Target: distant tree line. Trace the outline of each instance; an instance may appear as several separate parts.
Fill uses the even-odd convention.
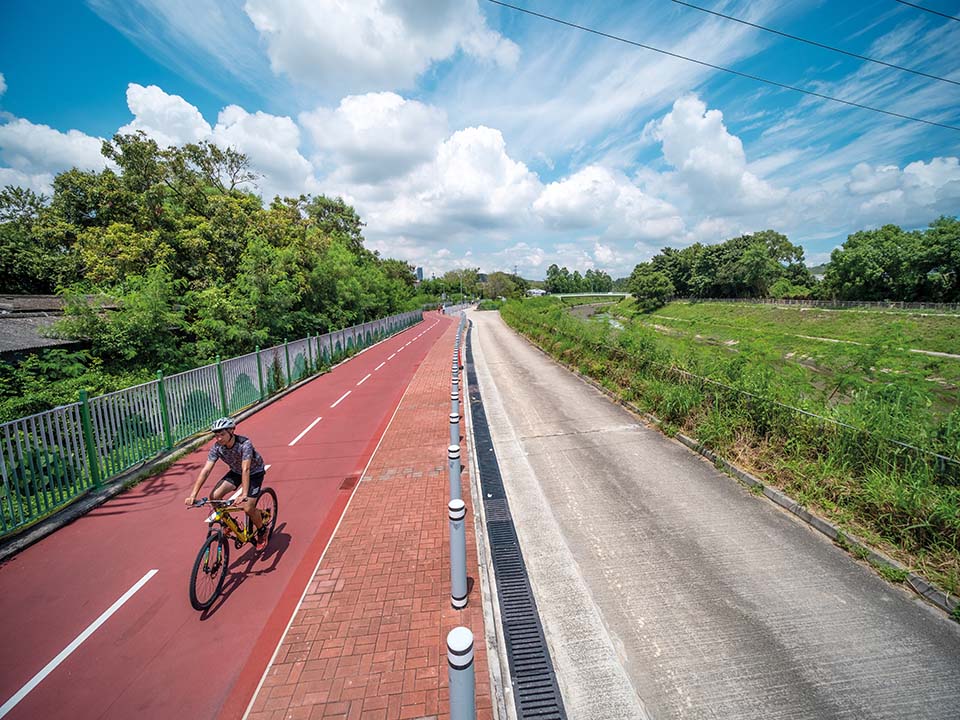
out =
[[[605,271],[589,269],[582,275],[577,269],[572,273],[565,267],[558,267],[555,263],[548,267],[543,288],[549,293],[575,293],[608,292],[614,289],[614,281]]]
[[[806,267],[802,248],[789,242],[787,237],[772,230],[743,235],[714,245],[695,244],[682,249],[665,248],[648,262],[638,264],[624,284],[644,308],[657,308],[673,296],[711,298],[802,298],[842,300],[928,302],[960,302],[960,221],[954,217],[941,217],[924,230],[906,231],[893,224],[851,234],[842,246],[834,250],[822,280],[817,280]]]

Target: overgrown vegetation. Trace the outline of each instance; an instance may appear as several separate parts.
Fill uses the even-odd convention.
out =
[[[960,324],[956,318],[899,314],[878,319],[872,314],[853,312],[813,313],[762,306],[671,304],[655,315],[636,314],[635,300],[620,305],[617,329],[607,322],[577,320],[555,299],[510,302],[500,311],[507,322],[554,355],[663,421],[667,432],[682,430],[725,458],[741,466],[922,573],[952,593],[960,593],[960,411],[957,390],[960,361],[917,354],[891,338],[923,338],[923,349],[949,346]],[[860,345],[827,342],[801,336],[845,340],[850,333]],[[789,322],[776,313],[794,312]]]

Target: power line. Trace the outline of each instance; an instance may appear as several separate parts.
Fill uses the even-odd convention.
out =
[[[931,9],[924,7],[920,5],[902,0],[894,0],[901,4],[916,8],[922,11],[937,15],[948,19],[960,22],[960,18],[953,16]]]
[[[490,2],[520,12],[596,35],[653,51],[734,75],[838,103],[883,114],[890,116],[956,131],[960,131],[960,126],[955,126],[906,115],[846,100],[734,70],[620,37],[523,8],[498,0],[486,0]]]
[[[859,59],[928,78],[960,86],[960,82],[872,58],[818,42],[766,27],[680,0],[671,0],[675,3],[706,13],[784,37],[797,41]]]

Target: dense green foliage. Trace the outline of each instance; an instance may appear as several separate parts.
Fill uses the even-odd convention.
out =
[[[682,249],[665,248],[648,262],[637,265],[625,285],[649,311],[661,306],[671,296],[702,298],[805,298],[872,301],[879,300],[915,302],[960,302],[960,220],[942,217],[923,230],[909,232],[892,225],[851,234],[841,248],[834,250],[822,281],[818,282],[804,263],[804,251],[781,234],[771,230],[741,236],[713,245],[695,244]]]
[[[551,264],[548,269],[543,287],[547,292],[554,293],[607,292],[613,290],[614,282],[605,271],[588,269],[582,277],[578,269],[572,273],[565,267],[559,267],[555,264]]]
[[[412,268],[405,262],[381,258],[363,246],[362,223],[354,209],[336,197],[275,198],[268,207],[244,187],[254,179],[244,155],[205,143],[164,150],[142,134],[116,136],[102,146],[113,167],[96,173],[72,169],[56,176],[51,199],[13,186],[0,190],[0,285],[8,292],[62,294],[69,301],[57,334],[84,341],[85,351],[66,355],[41,353],[17,369],[6,366],[0,374],[0,419],[75,400],[78,385],[96,392],[114,389],[118,380],[193,367],[210,361],[217,355],[237,355],[262,346],[319,333],[418,307]],[[65,370],[54,369],[66,357]]]
[[[548,299],[509,303],[500,311],[506,321],[550,352],[662,421],[667,430],[683,430],[722,456],[750,469],[758,476],[931,577],[952,593],[960,589],[960,367],[956,360],[910,352],[956,346],[960,325],[955,317],[848,311],[834,312],[755,305],[674,303],[653,314],[638,312],[635,300],[626,301],[615,311],[617,323],[577,320],[559,301]]]
[[[841,299],[941,302],[960,302],[960,220],[942,217],[925,230],[908,232],[894,225],[887,225],[875,230],[858,232],[850,236],[842,247],[833,252],[824,278],[822,296]]]

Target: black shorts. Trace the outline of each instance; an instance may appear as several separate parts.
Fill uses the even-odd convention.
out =
[[[255,498],[259,495],[263,480],[265,476],[265,471],[259,473],[250,475],[250,485],[248,493],[248,497]],[[223,483],[227,483],[236,488],[242,487],[242,474],[230,471],[221,478],[214,490],[220,487]]]

